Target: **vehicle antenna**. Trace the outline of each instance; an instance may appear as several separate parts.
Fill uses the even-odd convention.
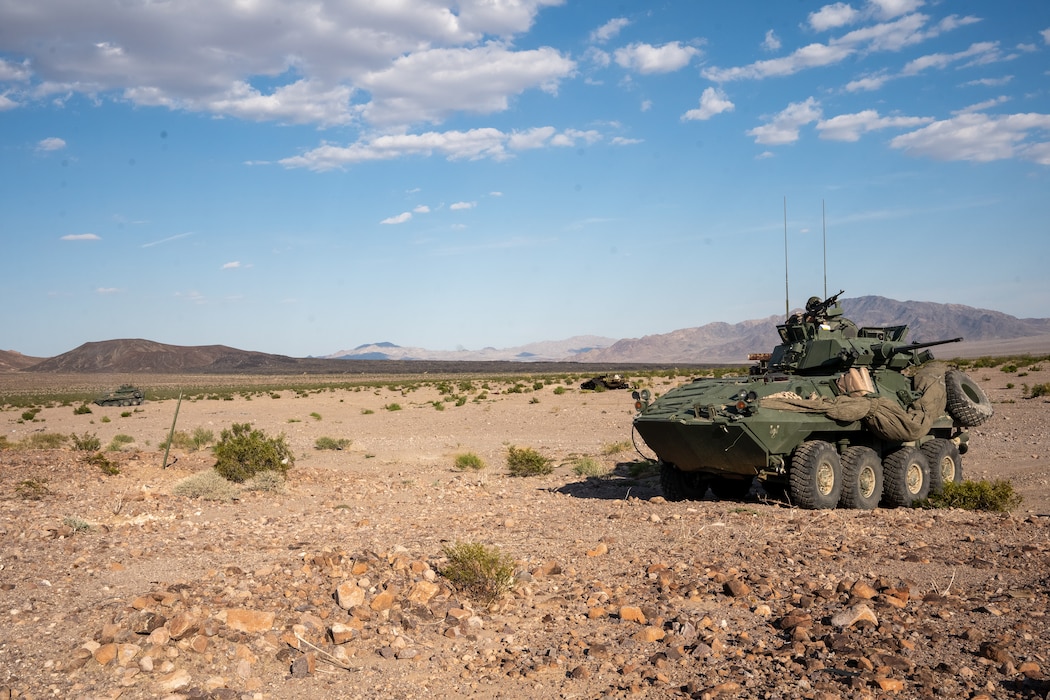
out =
[[[786,202],[786,196],[784,196],[783,204],[784,216],[784,238],[785,260],[785,317],[790,316],[789,290],[788,281],[788,256],[787,233]]]
[[[826,244],[826,220],[825,203],[822,198],[822,217],[823,239],[823,260],[824,282],[824,298],[828,298],[827,289],[827,267]]]

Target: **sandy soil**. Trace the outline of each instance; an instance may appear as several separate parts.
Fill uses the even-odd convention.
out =
[[[219,431],[241,421],[286,438],[297,459],[283,493],[246,492],[230,503],[172,496],[174,484],[213,465],[209,452],[173,451],[166,469],[158,446],[171,428],[175,399],[75,415],[71,406],[44,407],[32,422],[20,421],[21,409],[0,411],[0,433],[16,444],[34,432],[96,434],[105,448],[118,434],[133,438],[111,457],[121,473],[107,476],[73,450],[0,450],[0,697],[524,697],[1043,697],[1050,693],[1047,609],[1050,601],[1050,465],[1046,452],[1050,402],[1022,398],[1022,386],[1050,382],[1050,367],[1019,377],[993,368],[970,372],[995,402],[996,416],[972,432],[963,468],[968,479],[1010,479],[1025,501],[1011,514],[903,510],[805,512],[755,496],[744,502],[666,502],[631,444],[632,401],[624,391],[554,393],[554,384],[513,394],[508,381],[450,380],[462,406],[431,387],[397,378],[377,387],[188,398],[179,406],[178,429]],[[491,606],[456,593],[441,575],[444,546],[475,541],[499,548],[515,560],[515,588]],[[535,448],[559,465],[549,477],[512,478],[504,470],[509,445]],[[603,479],[576,475],[572,460],[590,456],[610,471]],[[479,472],[456,471],[454,457],[473,451],[489,465]],[[342,452],[313,449],[318,437],[352,440]],[[23,376],[0,375],[0,391],[11,391]],[[659,379],[654,388],[664,392],[675,382]]]

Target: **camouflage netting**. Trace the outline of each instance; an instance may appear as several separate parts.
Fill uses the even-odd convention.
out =
[[[913,388],[922,395],[907,409],[894,399],[879,397],[841,395],[831,398],[818,397],[804,398],[790,392],[783,392],[760,399],[759,405],[763,408],[809,413],[822,413],[834,420],[846,423],[862,420],[874,434],[886,440],[902,442],[913,441],[928,433],[933,423],[945,411],[947,396],[944,379],[947,368],[943,363],[931,362],[918,369],[913,379]]]

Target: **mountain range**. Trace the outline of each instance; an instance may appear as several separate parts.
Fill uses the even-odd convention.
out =
[[[483,364],[546,362],[599,364],[746,364],[748,353],[768,351],[780,341],[775,327],[784,317],[777,315],[738,323],[719,322],[637,338],[619,339],[582,335],[559,341],[544,341],[511,348],[443,351],[401,347],[389,342],[368,344],[318,357],[299,358],[237,349],[222,345],[179,346],[138,339],[127,339],[89,342],[53,358],[33,358],[14,351],[0,351],[0,372],[102,373],[270,373],[319,372],[342,373],[379,370],[390,361],[408,362],[422,371],[447,370],[448,365],[467,362]],[[1050,318],[1020,319],[1001,312],[954,304],[895,300],[875,295],[842,300],[845,316],[862,326],[910,325],[909,341],[925,342],[962,336],[966,341],[935,354],[945,357],[1050,353]]]

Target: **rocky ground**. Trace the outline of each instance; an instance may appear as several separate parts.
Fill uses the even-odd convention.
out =
[[[804,511],[754,495],[746,501],[667,502],[631,444],[632,405],[626,391],[553,393],[554,384],[511,394],[512,382],[476,380],[453,391],[468,398],[458,407],[433,385],[414,389],[402,378],[398,386],[197,397],[181,402],[178,428],[219,430],[241,421],[286,437],[297,459],[282,493],[244,491],[234,502],[207,501],[172,495],[173,486],[214,463],[207,452],[174,451],[166,469],[157,446],[168,435],[176,401],[150,401],[136,409],[98,408],[77,416],[70,405],[45,408],[31,422],[20,419],[22,408],[0,411],[2,434],[15,445],[34,432],[95,434],[105,447],[117,435],[130,436],[119,451],[105,452],[121,472],[109,476],[74,450],[0,450],[0,698],[564,697],[785,698],[1046,698],[1050,692],[1050,466],[1046,454],[1050,403],[1022,397],[1023,386],[1050,381],[1050,369],[1022,377],[989,368],[971,372],[995,403],[996,416],[974,431],[964,465],[967,478],[1010,479],[1025,501],[1009,515],[949,510]],[[442,575],[445,547],[464,541],[495,546],[515,560],[514,589],[491,605],[457,593]],[[509,445],[535,448],[559,465],[550,476],[513,478],[504,469]],[[605,477],[581,477],[571,465],[585,455],[609,469]],[[456,471],[454,456],[473,451],[489,465],[481,471]],[[318,451],[312,446],[322,436],[353,441],[345,451]]]

